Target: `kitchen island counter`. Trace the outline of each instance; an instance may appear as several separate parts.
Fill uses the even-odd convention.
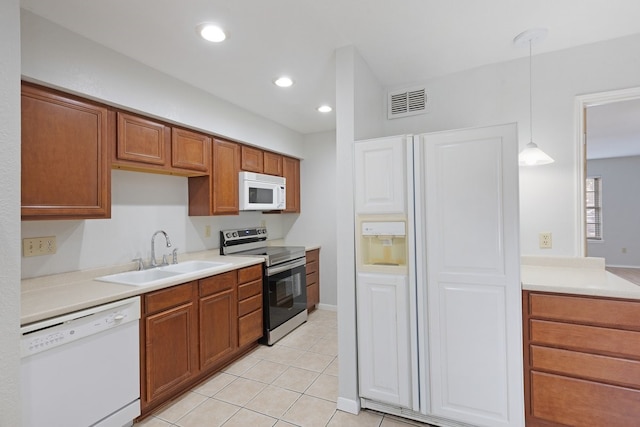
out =
[[[94,280],[94,278],[136,269],[136,263],[132,262],[123,265],[84,270],[21,280],[21,326],[27,324],[91,307],[134,296],[183,283],[183,279],[178,278],[174,281],[160,285],[140,286],[123,285]],[[203,260],[229,263],[229,265],[216,270],[215,275],[249,266],[262,263],[263,259],[259,257],[249,257],[219,256],[219,249],[181,255],[180,261],[197,260]],[[212,273],[203,273],[202,277],[209,277]],[[195,280],[201,277],[191,277],[188,281]]]
[[[545,257],[523,256],[521,260],[521,280],[522,290],[615,298],[632,299],[640,299],[640,286],[629,281],[606,270],[603,258],[587,257],[583,258],[573,257]]]

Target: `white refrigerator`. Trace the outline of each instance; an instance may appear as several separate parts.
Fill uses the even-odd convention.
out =
[[[522,333],[519,239],[517,129],[514,124],[416,135],[407,135],[359,141],[354,144],[356,248],[356,282],[359,392],[362,406],[442,426],[520,427],[524,425]]]

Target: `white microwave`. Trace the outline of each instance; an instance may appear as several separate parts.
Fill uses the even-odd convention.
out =
[[[239,172],[239,196],[240,210],[245,211],[255,211],[284,210],[286,207],[286,180],[284,177],[248,172]]]

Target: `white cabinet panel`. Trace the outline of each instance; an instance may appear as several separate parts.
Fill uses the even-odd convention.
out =
[[[410,376],[408,294],[407,276],[386,274],[361,274],[357,276],[358,363],[360,387],[360,396],[404,407],[409,407],[411,382]]]
[[[416,262],[427,282],[426,304],[428,316],[423,352],[428,353],[430,380],[430,410],[433,415],[478,426],[518,427],[524,425],[523,413],[521,300],[519,274],[518,175],[516,125],[500,126],[423,135],[413,147],[417,154],[416,173],[419,177],[416,220],[424,225],[426,250]]]
[[[405,213],[406,207],[405,197],[406,177],[406,138],[402,136],[360,141],[355,142],[355,184],[356,214]]]

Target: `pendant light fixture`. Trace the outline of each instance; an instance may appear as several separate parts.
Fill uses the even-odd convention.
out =
[[[530,141],[519,154],[519,166],[534,166],[548,164],[555,161],[537,146],[533,141],[532,86],[532,45],[544,39],[547,34],[547,30],[543,28],[538,28],[525,31],[516,36],[513,41],[515,46],[529,46],[529,102],[530,124]]]

